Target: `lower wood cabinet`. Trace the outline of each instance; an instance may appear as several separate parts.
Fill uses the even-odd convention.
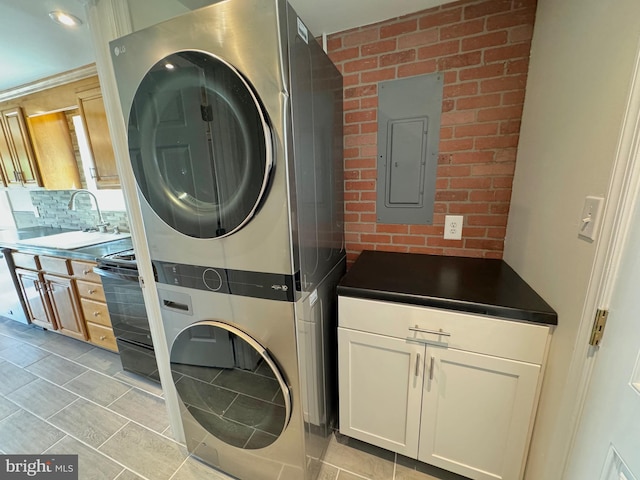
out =
[[[341,433],[476,480],[518,480],[522,478],[541,382],[541,373],[550,338],[549,327],[422,307],[340,296],[338,337],[340,429]]]
[[[72,279],[55,275],[43,274],[44,285],[49,301],[51,311],[52,323],[56,324],[60,333],[83,340],[87,340],[87,336],[77,296],[76,296]]]
[[[49,312],[48,303],[45,292],[43,281],[40,274],[36,271],[20,269],[16,269],[15,272],[22,291],[22,294],[26,304],[28,312],[27,313],[32,323],[46,329],[53,330],[57,330],[57,326]]]

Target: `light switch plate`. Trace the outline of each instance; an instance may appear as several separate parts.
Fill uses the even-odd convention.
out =
[[[601,220],[604,201],[603,197],[587,196],[583,208],[579,224],[579,237],[586,240],[595,241],[597,237]]]
[[[462,237],[463,220],[463,216],[459,215],[445,215],[444,239],[456,240],[460,240]]]

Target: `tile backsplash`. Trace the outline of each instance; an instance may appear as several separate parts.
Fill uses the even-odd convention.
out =
[[[30,192],[33,208],[39,212],[39,218],[31,212],[20,212],[14,211],[14,215],[18,228],[30,226],[43,226],[61,228],[82,229],[95,226],[98,222],[98,214],[94,207],[92,198],[88,195],[78,195],[75,200],[75,210],[69,210],[68,205],[73,190],[35,190]],[[104,220],[110,224],[108,228],[110,231],[117,226],[121,232],[129,232],[130,228],[126,211],[120,211],[104,210],[100,204],[101,210]]]

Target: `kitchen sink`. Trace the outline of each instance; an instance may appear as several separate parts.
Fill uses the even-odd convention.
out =
[[[117,240],[121,240],[130,237],[130,233],[112,233],[92,232],[74,231],[40,237],[24,240],[20,240],[18,244],[38,247],[51,248],[67,250],[71,250]]]

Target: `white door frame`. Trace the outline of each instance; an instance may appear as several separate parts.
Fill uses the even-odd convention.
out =
[[[564,413],[569,420],[571,434],[567,445],[550,445],[548,461],[560,466],[564,477],[569,457],[572,451],[577,431],[579,427],[598,350],[589,344],[596,309],[608,310],[618,274],[621,258],[631,224],[634,207],[640,193],[640,43],[637,51],[635,65],[631,80],[628,100],[608,189],[604,215],[583,311],[560,410],[560,419]],[[602,341],[606,341],[606,330]]]

